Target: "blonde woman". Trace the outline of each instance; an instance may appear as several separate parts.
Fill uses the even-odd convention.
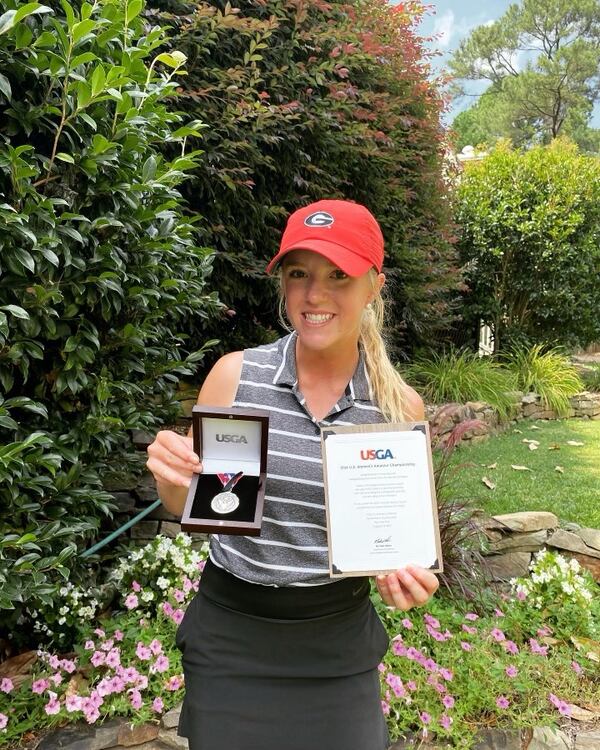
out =
[[[383,236],[375,219],[365,207],[347,201],[323,200],[300,209],[290,216],[279,251],[266,270],[280,273],[283,303],[292,332],[275,343],[221,357],[206,378],[197,401],[203,405],[269,409],[270,415],[268,471],[262,534],[258,537],[213,535],[200,589],[178,630],[177,643],[183,654],[186,692],[179,730],[194,750],[385,750],[389,742],[380,703],[377,666],[387,649],[387,635],[369,600],[369,580],[355,577],[331,583],[328,571],[320,433],[322,426],[423,419],[423,402],[401,379],[389,361],[382,338]],[[158,491],[167,509],[180,515],[192,474],[203,470],[188,438],[163,430],[149,448],[148,466],[157,480]],[[426,569],[410,566],[376,580],[378,590],[385,604],[404,610],[424,604],[439,586],[435,575]]]

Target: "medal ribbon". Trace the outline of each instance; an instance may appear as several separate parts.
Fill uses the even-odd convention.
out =
[[[239,480],[243,475],[242,471],[235,474],[233,473],[221,473],[217,472],[217,475],[222,484],[225,491],[229,491],[233,489]]]

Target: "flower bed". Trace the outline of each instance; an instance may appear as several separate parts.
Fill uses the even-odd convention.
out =
[[[554,553],[548,551],[535,557],[530,578],[513,581],[511,594],[496,597],[490,593],[475,608],[439,595],[424,609],[402,614],[375,601],[392,639],[390,650],[381,664],[382,708],[388,718],[392,740],[408,734],[422,739],[434,736],[454,747],[468,748],[474,745],[478,728],[532,728],[537,725],[556,725],[576,712],[589,718],[600,715],[600,686],[597,663],[600,658],[600,607],[589,574]],[[161,719],[181,703],[184,689],[180,655],[175,646],[175,632],[187,604],[198,587],[204,557],[192,549],[189,538],[182,534],[173,540],[160,537],[143,549],[132,551],[113,576],[120,582],[122,610],[80,626],[80,638],[72,653],[58,655],[45,650],[28,655],[28,669],[21,669],[23,656],[1,664],[0,695],[0,746],[24,747],[28,737],[78,721],[91,729],[102,724],[106,739],[95,737],[93,747],[131,746],[168,735],[168,744],[177,742],[172,718],[161,730]],[[45,749],[70,746],[64,739],[45,741]],[[90,746],[77,737],[73,749]],[[123,723],[109,722],[123,716]]]

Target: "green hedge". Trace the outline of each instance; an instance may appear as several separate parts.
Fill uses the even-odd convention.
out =
[[[200,124],[187,124],[165,101],[174,92],[185,58],[180,52],[158,52],[165,43],[164,31],[141,20],[142,0],[109,0],[71,5],[65,0],[49,6],[16,3],[0,19],[0,279],[0,636],[6,637],[28,604],[40,608],[52,601],[61,579],[92,580],[91,572],[76,557],[78,550],[88,546],[103,517],[111,513],[110,497],[101,486],[111,461],[126,467],[125,453],[132,428],[152,428],[174,411],[174,389],[180,376],[191,374],[203,355],[202,342],[184,336],[190,318],[206,316],[218,306],[205,284],[211,267],[211,252],[196,245],[193,222],[184,217],[179,185],[198,162],[200,152],[190,150]],[[173,144],[178,154],[168,159],[160,149],[166,141]]]

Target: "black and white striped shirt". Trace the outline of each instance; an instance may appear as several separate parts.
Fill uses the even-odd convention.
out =
[[[321,427],[333,424],[344,425],[385,422],[380,410],[371,401],[369,383],[362,352],[355,372],[340,399],[325,418],[319,421],[310,414],[298,386],[295,351],[296,334],[292,333],[276,342],[244,351],[243,366],[234,405],[239,407],[267,409],[270,414],[266,492],[261,536],[212,535],[210,555],[213,562],[240,578],[255,583],[280,586],[309,586],[331,583],[328,573],[328,557],[321,448]]]

